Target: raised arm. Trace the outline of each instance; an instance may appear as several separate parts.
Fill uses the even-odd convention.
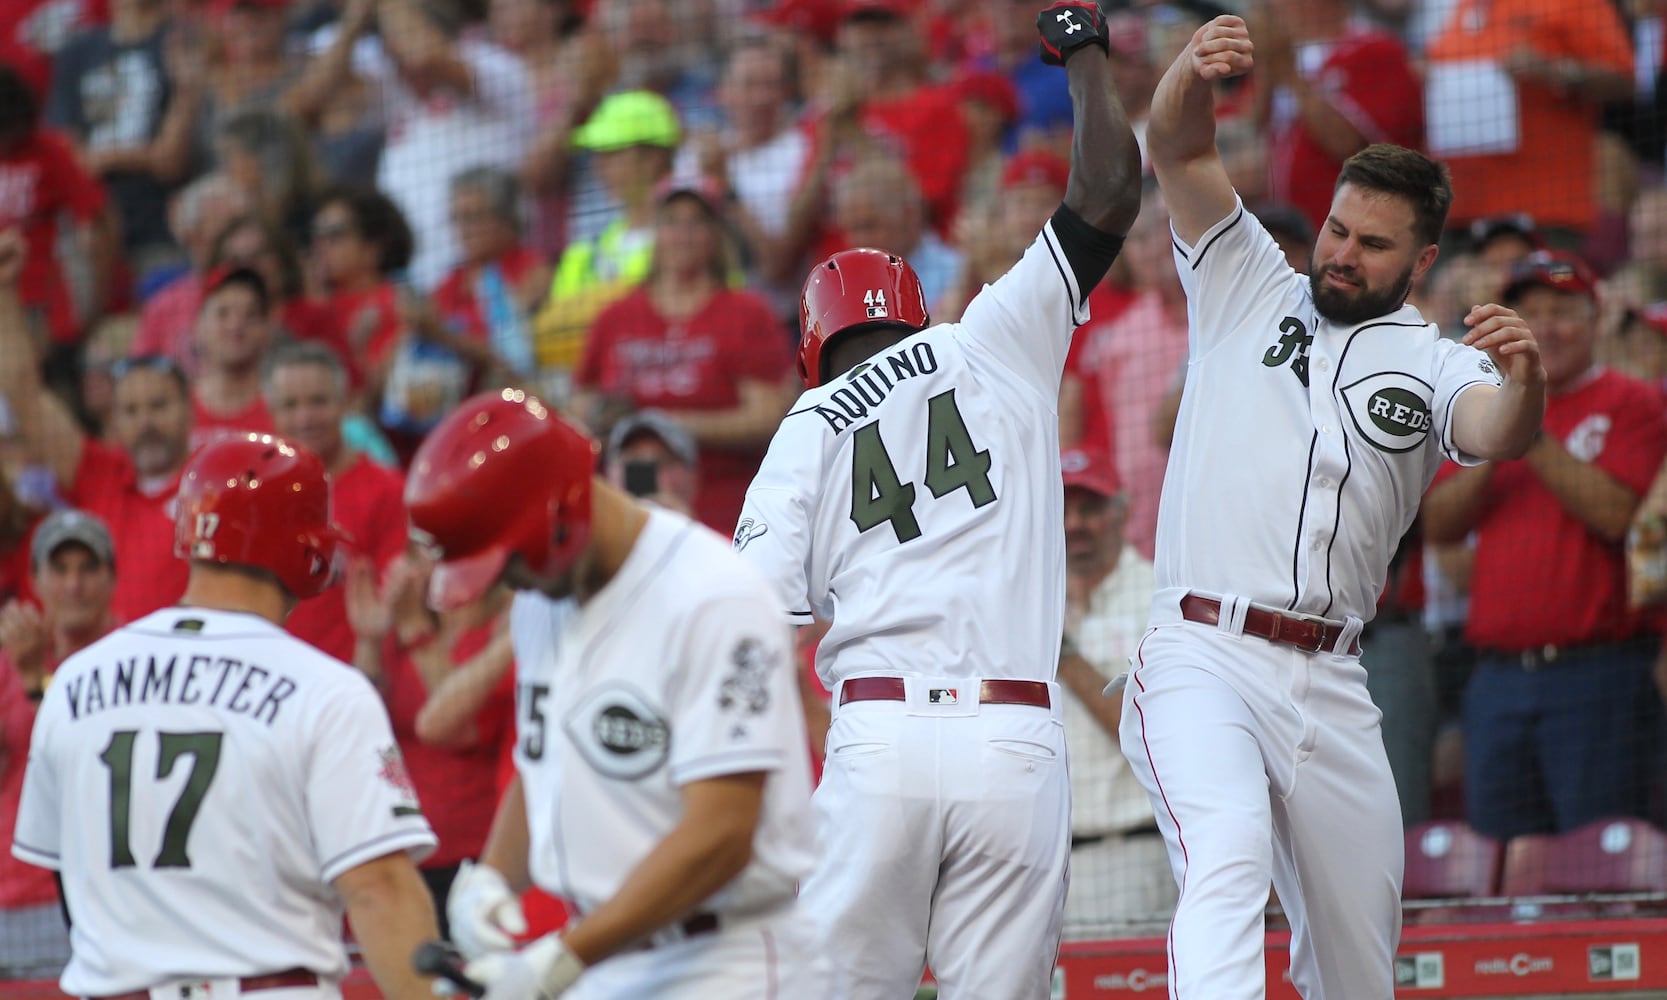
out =
[[[1045,62],[1062,62],[1066,70],[1074,120],[1070,169],[1064,205],[1096,230],[1119,238],[1126,234],[1139,212],[1141,167],[1139,149],[1110,75],[1104,18],[1096,5],[1066,0],[1043,10],[1038,19]],[[1085,292],[1103,276],[1103,270],[1081,286]],[[1084,31],[1079,21],[1090,21],[1090,30]]]
[[[1147,133],[1147,151],[1170,208],[1173,229],[1184,243],[1194,244],[1209,228],[1232,212],[1237,199],[1215,144],[1215,107],[1213,89],[1216,81],[1247,74],[1253,66],[1253,48],[1243,18],[1224,14],[1201,27],[1162,77],[1153,97]]]
[[[0,393],[10,406],[25,451],[30,462],[45,465],[53,471],[60,493],[72,489],[86,437],[67,410],[46,391],[42,380],[39,349],[17,287],[27,247],[19,228],[0,230]]]

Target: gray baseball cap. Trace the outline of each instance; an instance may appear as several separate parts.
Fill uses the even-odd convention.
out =
[[[622,450],[637,436],[646,433],[658,438],[675,456],[692,467],[697,463],[697,447],[691,434],[662,410],[647,409],[633,413],[617,422],[609,434],[606,457],[610,464],[617,461]]]
[[[114,551],[111,537],[105,523],[96,516],[79,510],[66,509],[53,512],[36,527],[31,547],[31,566],[38,567],[64,544],[75,543],[86,547],[102,565],[114,566]]]

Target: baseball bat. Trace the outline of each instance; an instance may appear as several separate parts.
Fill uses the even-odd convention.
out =
[[[414,954],[412,960],[415,970],[423,975],[445,979],[471,998],[481,998],[486,992],[486,986],[468,977],[464,971],[465,963],[460,952],[448,942],[432,940],[422,943]]]

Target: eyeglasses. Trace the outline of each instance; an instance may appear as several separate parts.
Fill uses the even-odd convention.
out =
[[[113,380],[120,381],[132,372],[142,370],[166,374],[182,384],[186,384],[187,376],[178,363],[166,355],[152,353],[129,357],[120,358],[107,364],[107,369]]]
[[[342,240],[356,235],[355,229],[347,225],[342,224],[313,227],[311,235],[314,242],[333,242]]]
[[[180,364],[168,356],[154,353],[119,359],[97,366],[110,373],[110,382],[120,382],[133,372],[156,372],[171,378],[184,394],[190,395],[190,381]]]

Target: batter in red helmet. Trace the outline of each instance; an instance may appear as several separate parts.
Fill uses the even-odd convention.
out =
[[[1069,850],[1069,799],[1060,689],[1055,681],[1064,617],[1063,507],[1056,410],[1061,374],[1074,329],[1088,318],[1085,300],[1115,259],[1139,206],[1140,157],[1107,69],[1105,22],[1092,2],[1048,6],[1038,18],[1044,61],[1064,64],[1077,126],[1066,198],[1017,265],[975,297],[959,323],[930,326],[918,278],[906,262],[884,248],[843,251],[814,266],[803,291],[800,369],[806,391],[780,428],[747,497],[733,545],[773,581],[779,608],[795,624],[832,621],[817,655],[817,670],[835,698],[824,775],[813,800],[823,842],[840,860],[820,866],[802,888],[808,911],[838,955],[830,995],[840,999],[909,996],[929,963],[945,1000],[1047,998],[1061,929]]]
[[[281,621],[301,601],[328,586],[339,534],[329,522],[329,485],[320,459],[281,438],[246,433],[207,443],[184,467],[178,494],[176,547],[191,569],[180,605],[153,612],[83,649],[61,665],[38,713],[12,849],[21,860],[59,870],[73,923],[73,956],[59,984],[71,996],[232,996],[276,989],[295,1000],[337,999],[350,964],[340,936],[344,910],[382,995],[403,1000],[431,998],[431,984],[408,966],[414,948],[437,933],[432,902],[414,863],[437,843],[415,800],[380,697],[361,673],[284,632]]]
[[[768,584],[714,533],[680,514],[642,505],[594,474],[596,445],[534,397],[508,389],[470,399],[436,428],[416,454],[405,493],[414,535],[439,559],[429,598],[439,608],[464,603],[500,580],[519,591],[510,614],[517,683],[516,777],[506,790],[481,860],[460,870],[447,901],[451,937],[471,960],[467,973],[488,986],[487,1000],[551,1000],[571,989],[570,997],[744,998],[821,997],[827,971],[795,893],[812,864],[808,764],[788,628],[780,622]],[[512,951],[512,937],[527,929],[516,896],[530,884],[575,903],[580,915],[562,931]]]

